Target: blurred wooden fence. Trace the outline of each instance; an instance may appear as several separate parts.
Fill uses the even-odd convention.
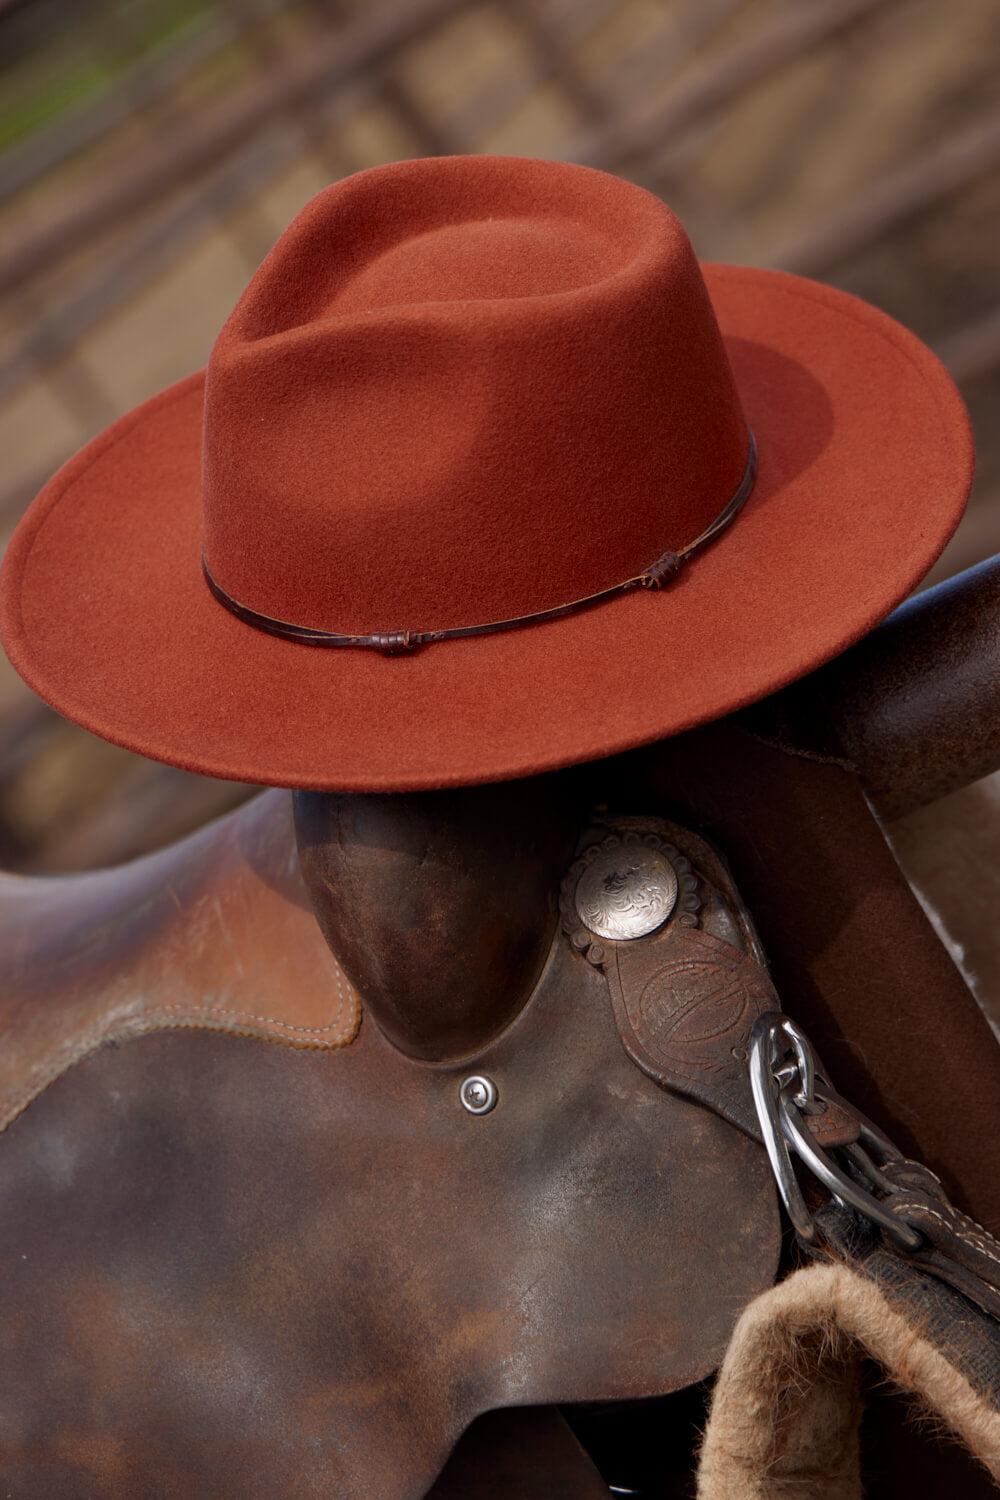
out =
[[[128,0],[0,0],[0,80],[26,77],[47,48],[66,44],[65,24],[107,81],[0,153],[0,437],[7,460],[0,481],[0,534],[6,538],[32,494],[62,460],[119,413],[204,361],[213,336],[261,255],[310,194],[344,173],[400,156],[487,150],[567,158],[614,170],[658,192],[679,211],[703,257],[783,266],[843,285],[884,306],[936,346],[966,391],[979,432],[982,478],[970,515],[939,571],[953,570],[1000,548],[1000,298],[995,271],[1000,208],[1000,6],[986,0],[672,0],[230,0],[185,6],[184,21],[150,44]],[[243,789],[158,767],[92,739],[39,705],[5,664],[0,680],[0,865],[48,871],[111,862],[170,839],[246,795]]]

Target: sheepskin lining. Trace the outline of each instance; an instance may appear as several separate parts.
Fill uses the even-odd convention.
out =
[[[989,1392],[975,1387],[954,1361],[924,1335],[919,1321],[905,1315],[901,1297],[844,1264],[824,1264],[801,1269],[749,1304],[738,1323],[718,1377],[701,1452],[697,1495],[703,1500],[862,1500],[858,1444],[861,1364],[866,1355],[924,1411],[960,1438],[996,1481],[1000,1483],[1000,1415]],[[973,1323],[981,1316],[966,1302]],[[970,1326],[963,1320],[960,1335]]]

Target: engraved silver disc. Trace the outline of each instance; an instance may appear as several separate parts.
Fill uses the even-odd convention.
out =
[[[636,843],[603,847],[580,877],[575,894],[575,906],[580,919],[591,932],[602,938],[621,941],[650,935],[665,922],[674,908],[678,893],[677,876],[667,856],[659,849]]]

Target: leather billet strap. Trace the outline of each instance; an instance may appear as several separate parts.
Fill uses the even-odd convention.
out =
[[[751,494],[757,474],[757,448],[753,432],[748,427],[748,456],[743,476],[734,494],[715,518],[696,538],[678,551],[666,551],[642,572],[620,583],[581,599],[523,616],[481,624],[430,631],[395,630],[372,634],[351,635],[314,629],[264,615],[235,600],[214,578],[203,554],[202,565],[205,579],[214,597],[238,619],[266,633],[299,643],[323,647],[356,647],[374,649],[388,655],[402,654],[421,646],[445,640],[497,633],[561,618],[638,588],[661,588],[674,577],[689,558],[713,540],[738,514]]]
[[[750,916],[721,857],[701,838],[680,825],[655,817],[606,817],[597,813],[561,886],[559,903],[563,929],[572,949],[605,975],[622,1047],[641,1071],[663,1087],[699,1102],[758,1143],[763,1140],[746,1065],[752,1028],[759,1015],[778,1013],[779,1003]]]

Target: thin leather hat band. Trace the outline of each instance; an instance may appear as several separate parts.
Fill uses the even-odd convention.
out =
[[[659,589],[671,580],[692,555],[712,541],[739,513],[752,492],[757,472],[757,449],[753,432],[748,427],[748,456],[745,470],[737,490],[712,522],[692,541],[678,551],[666,551],[643,572],[606,589],[575,601],[523,616],[483,624],[429,631],[399,630],[373,634],[349,635],[305,627],[264,615],[242,604],[225,591],[213,576],[203,554],[202,565],[205,579],[214,597],[238,619],[266,633],[299,643],[322,647],[354,647],[374,649],[386,655],[404,654],[418,647],[444,640],[490,634],[561,618],[637,588]]]

